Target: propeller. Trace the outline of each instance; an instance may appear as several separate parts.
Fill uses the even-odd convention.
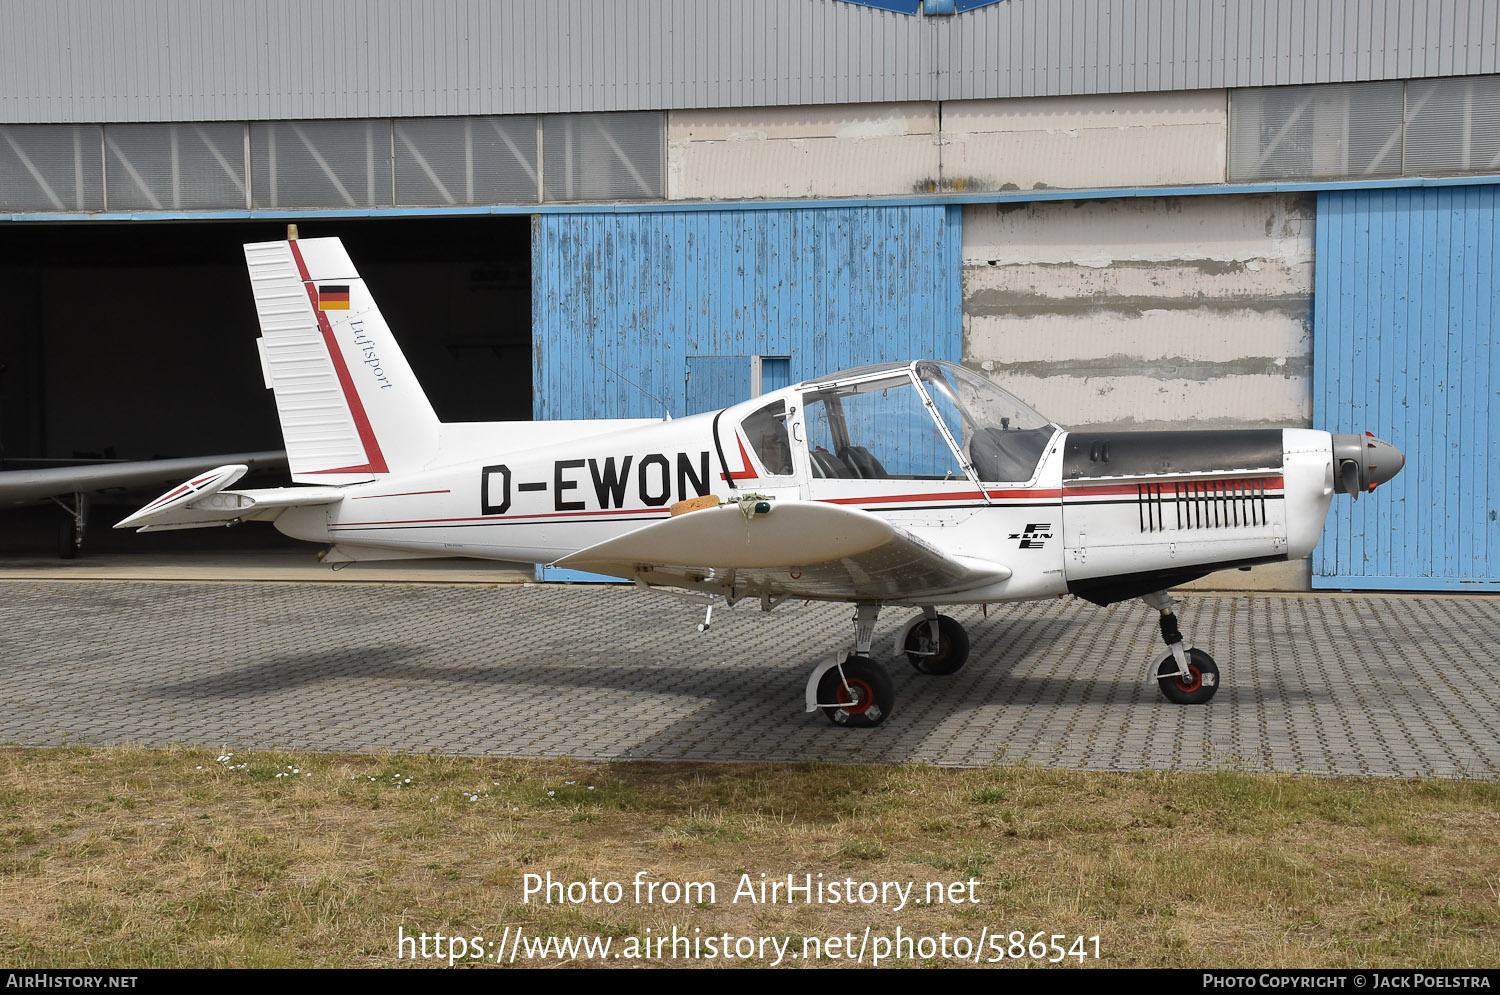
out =
[[[1363,435],[1349,434],[1332,434],[1333,457],[1336,470],[1335,491],[1341,493],[1347,493],[1357,501],[1361,493],[1373,491],[1376,486],[1393,478],[1405,465],[1405,456],[1395,447],[1367,432]]]
[[[1350,459],[1339,460],[1339,491],[1349,494],[1356,502],[1362,489],[1360,479],[1360,467],[1357,461]]]

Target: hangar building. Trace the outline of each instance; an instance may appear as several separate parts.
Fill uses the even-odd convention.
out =
[[[151,456],[279,447],[274,408],[260,381],[239,243],[281,236],[285,225],[345,238],[444,419],[646,416],[706,409],[798,379],[870,362],[934,355],[986,372],[1065,426],[1130,428],[1304,425],[1382,435],[1410,454],[1412,465],[1373,501],[1338,505],[1314,562],[1285,566],[1268,581],[1291,587],[1469,589],[1500,584],[1500,474],[1488,453],[1500,436],[1496,206],[1500,177],[1500,10],[1488,0],[559,0],[538,4],[456,0],[0,0],[0,439],[7,457]]]

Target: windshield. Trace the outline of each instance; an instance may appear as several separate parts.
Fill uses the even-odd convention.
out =
[[[1014,482],[1031,480],[1057,426],[991,381],[962,367],[947,363],[924,362],[916,364],[915,372],[953,436],[965,450],[981,482]]]
[[[786,406],[784,400],[779,399],[753,412],[742,421],[741,427],[753,450],[768,474],[787,475],[793,473],[791,445],[786,425]]]

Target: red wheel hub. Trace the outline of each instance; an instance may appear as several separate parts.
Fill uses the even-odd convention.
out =
[[[851,715],[862,715],[870,708],[874,699],[873,688],[865,681],[855,678],[847,678],[845,682],[838,687],[836,698],[841,710]]]
[[[1179,689],[1186,693],[1191,693],[1200,689],[1202,685],[1202,674],[1198,666],[1190,664],[1189,669],[1190,678],[1185,678],[1179,675],[1174,678]]]

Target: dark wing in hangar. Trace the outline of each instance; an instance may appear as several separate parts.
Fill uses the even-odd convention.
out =
[[[286,453],[280,451],[76,465],[0,471],[0,508],[55,501],[68,513],[58,537],[58,555],[70,559],[82,544],[87,524],[88,497],[104,491],[159,486],[223,465],[238,464],[255,469],[274,469],[287,467]]]
[[[135,461],[0,471],[0,506],[39,503],[54,497],[69,497],[80,494],[95,494],[104,490],[153,486],[172,482],[201,471],[228,464],[243,464],[252,469],[272,469],[287,466],[286,454],[280,450],[251,453]]]

